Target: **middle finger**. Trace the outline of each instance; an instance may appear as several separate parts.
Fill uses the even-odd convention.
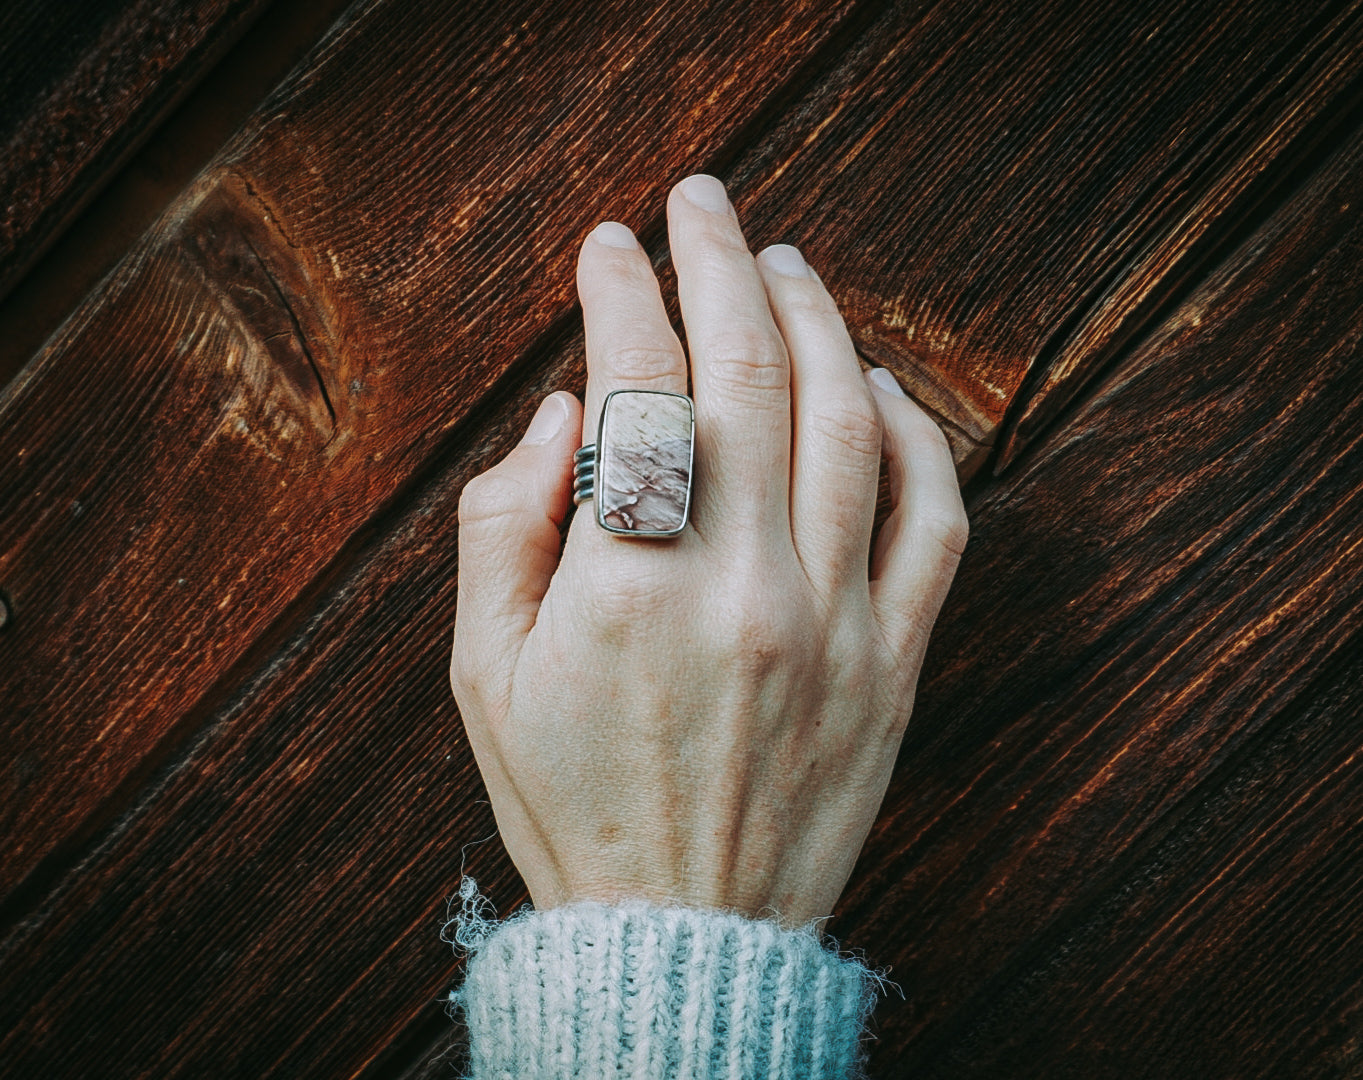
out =
[[[786,346],[771,313],[764,285],[722,185],[716,178],[698,173],[675,186],[668,202],[669,237],[691,364],[696,412],[694,513],[699,522],[790,539],[789,484],[791,442],[790,367]]]

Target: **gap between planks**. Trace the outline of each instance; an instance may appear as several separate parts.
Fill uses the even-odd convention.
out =
[[[999,426],[1000,434],[983,465],[963,490],[968,510],[991,485],[993,480],[1032,458],[1041,448],[1061,436],[1084,403],[1104,390],[1112,373],[1140,350],[1154,333],[1224,266],[1233,261],[1244,244],[1323,169],[1341,146],[1363,127],[1363,78],[1362,74],[1272,160],[1270,166],[1195,245],[1176,286],[1157,295],[1144,314],[1138,314],[1131,326],[1056,411],[1025,438],[1018,439],[1018,427],[1075,333],[1088,323],[1101,303],[1110,279],[1099,282],[1089,303],[1078,307],[1072,317],[1061,326],[1027,371]],[[1326,25],[1351,5],[1343,3],[1318,19],[1318,26]]]
[[[43,902],[71,872],[118,835],[212,736],[222,717],[274,667],[281,651],[336,588],[379,545],[383,533],[434,487],[452,464],[468,455],[486,433],[488,415],[501,415],[501,406],[520,400],[552,357],[562,352],[581,326],[580,306],[575,301],[549,323],[544,332],[507,366],[470,411],[437,442],[427,456],[371,514],[245,651],[175,723],[66,841],[58,844],[0,902],[0,940],[43,909]],[[153,138],[133,164],[147,169],[158,156],[171,153],[175,142],[219,106],[211,99],[218,93],[231,95],[231,110],[212,128],[221,138],[199,138],[195,158],[186,160],[182,183],[187,183],[262,102],[248,98],[252,86],[271,88],[298,64],[314,42],[299,35],[322,20],[298,0],[279,0]],[[12,331],[22,335],[25,319],[14,310],[25,302],[31,280],[42,274],[47,285],[33,284],[35,292],[74,307],[181,190],[151,191],[127,169],[0,306],[0,343]],[[891,0],[862,0],[824,42],[787,76],[707,163],[707,170],[723,178],[743,153],[780,125],[785,109],[830,71],[891,6]],[[109,245],[121,244],[100,268],[77,295],[59,279],[59,259],[82,259],[74,234],[88,219]],[[658,269],[665,265],[666,217],[661,210],[637,236]],[[268,69],[251,57],[250,49],[267,49],[271,27],[278,36],[290,31],[289,52],[273,51]],[[139,202],[146,217],[131,236],[119,228],[120,201]],[[8,343],[0,345],[0,387],[17,373],[32,356],[21,356],[12,371]],[[351,0],[324,0],[325,23],[317,32],[328,31]],[[42,336],[56,329],[68,313],[65,309]]]
[[[106,275],[117,266],[142,235],[265,100],[273,89],[325,36],[352,0],[274,0],[183,100],[152,131],[143,144],[112,174],[107,183],[0,301],[0,388],[9,383]]]

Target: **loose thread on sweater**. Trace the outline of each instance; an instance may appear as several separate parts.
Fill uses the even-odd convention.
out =
[[[457,957],[465,956],[476,950],[488,936],[506,923],[531,914],[535,910],[528,904],[505,922],[498,921],[495,906],[489,898],[479,893],[476,879],[462,874],[457,895],[460,903],[459,913],[453,913],[455,897],[447,902],[446,921],[441,928],[440,939],[453,946]],[[861,970],[863,977],[874,986],[875,997],[886,996],[892,990],[905,1000],[903,988],[889,978],[889,969],[873,969],[866,961],[865,952],[859,949],[843,950],[837,938],[825,934],[822,947],[843,960],[855,963]],[[816,924],[820,919],[813,919],[793,931],[817,936]]]
[[[454,913],[455,897],[447,902],[447,920],[441,928],[440,939],[453,947],[456,956],[465,957],[474,952],[499,925],[496,919],[496,909],[491,900],[478,892],[476,880],[466,875],[461,878],[458,894],[459,910]],[[449,991],[447,999],[447,1013],[456,1020],[464,1002],[461,987]]]
[[[441,940],[453,945],[456,955],[462,956],[474,950],[497,928],[496,909],[491,900],[478,892],[476,880],[465,875],[461,880],[458,893],[460,911],[452,913],[455,901],[452,897],[447,907],[447,920],[441,931]]]

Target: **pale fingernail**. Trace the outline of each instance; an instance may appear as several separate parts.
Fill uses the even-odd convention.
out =
[[[766,248],[762,254],[762,260],[774,270],[783,275],[800,278],[810,278],[810,270],[797,248],[786,244],[777,244]]]
[[[887,369],[877,367],[872,369],[869,374],[872,381],[876,383],[881,389],[900,397],[907,396],[896,380],[893,374]]]
[[[594,240],[607,246],[626,249],[638,248],[637,240],[631,230],[626,226],[618,222],[610,221],[604,221],[595,228],[591,235]]]
[[[723,183],[714,177],[706,174],[695,174],[683,180],[680,186],[682,193],[693,205],[712,213],[726,213],[729,207],[729,202]]]
[[[552,440],[562,428],[567,415],[565,403],[556,392],[544,400],[535,415],[524,436],[523,443],[529,445],[542,445]]]

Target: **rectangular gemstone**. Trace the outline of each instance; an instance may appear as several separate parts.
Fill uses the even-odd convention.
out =
[[[610,530],[641,536],[672,535],[685,526],[689,506],[694,416],[691,402],[686,396],[654,391],[621,390],[610,393],[604,402],[597,443],[594,491],[598,521]]]

